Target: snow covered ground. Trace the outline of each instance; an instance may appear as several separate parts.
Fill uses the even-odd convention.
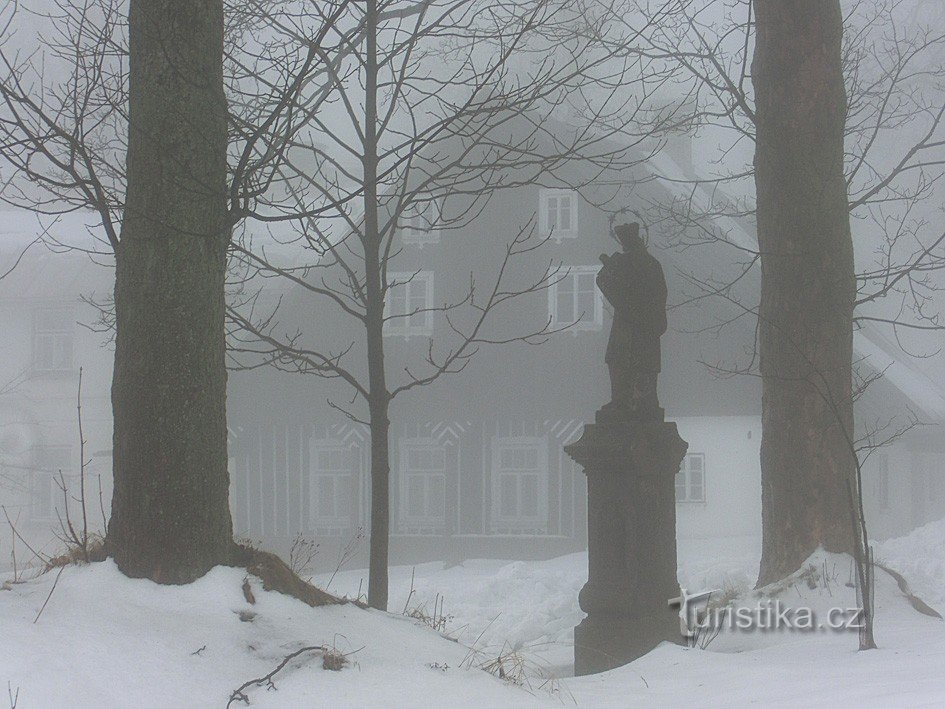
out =
[[[572,629],[582,616],[575,599],[584,579],[585,555],[573,555],[545,562],[470,561],[445,570],[440,563],[392,570],[391,615],[349,606],[314,609],[254,585],[255,606],[244,599],[241,570],[218,568],[192,586],[171,588],[122,577],[110,562],[66,569],[56,582],[56,571],[0,592],[0,707],[8,681],[11,692],[19,691],[18,707],[225,707],[236,687],[272,671],[289,654],[305,646],[325,646],[347,656],[348,665],[337,672],[324,669],[321,652],[306,652],[274,676],[274,687],[254,686],[243,691],[252,706],[294,707],[509,706],[738,706],[753,703],[769,706],[945,706],[945,624],[914,611],[890,576],[876,572],[877,651],[858,652],[855,631],[767,632],[725,629],[703,649],[664,645],[629,666],[591,677],[569,677]],[[816,554],[807,573],[772,598],[759,599],[748,592],[757,567],[756,557],[682,558],[679,580],[691,590],[714,588],[743,593],[736,603],[746,608],[776,600],[790,606],[813,608],[821,621],[828,608],[855,606],[847,558]],[[876,557],[904,574],[917,594],[940,611],[945,609],[945,520],[876,547]],[[513,651],[525,662],[528,678],[524,687],[502,680],[482,670],[495,656]],[[418,620],[399,615],[404,606],[438,616],[442,604],[448,640]],[[355,594],[363,573],[349,570],[333,579],[331,591]]]
[[[545,671],[557,677],[572,675],[573,649],[573,628],[585,617],[578,604],[578,594],[587,577],[587,555],[582,553],[536,562],[485,560],[471,560],[446,569],[441,562],[392,568],[390,574],[390,610],[400,612],[418,609],[431,616],[435,605],[446,616],[446,631],[461,642],[493,655],[511,650],[521,652]],[[688,554],[681,555],[679,578],[682,586],[691,590],[732,588],[742,591],[751,588],[757,575],[758,555],[726,556],[718,550],[707,556],[704,548],[687,548]],[[338,594],[354,597],[367,586],[365,569],[318,575],[313,579],[316,584]]]

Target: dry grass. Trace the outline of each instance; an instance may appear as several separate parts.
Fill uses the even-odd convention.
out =
[[[45,565],[45,571],[72,565],[78,565],[104,561],[107,557],[105,539],[100,535],[89,535],[85,548],[75,544],[68,544],[65,552],[55,557],[48,559]]]
[[[324,649],[322,656],[323,660],[322,665],[323,669],[331,671],[339,671],[350,663],[346,655],[334,647]]]
[[[434,600],[432,613],[428,611],[426,603],[408,609],[405,605],[404,615],[412,619],[416,620],[442,635],[447,635],[447,626],[453,619],[453,615],[446,615],[443,610],[444,599],[438,593]],[[408,595],[408,604],[410,599]]]
[[[415,567],[411,573],[411,583],[409,592],[403,608],[402,615],[418,621],[449,639],[456,640],[447,634],[447,626],[453,620],[455,616],[445,614],[443,609],[445,601],[444,597],[437,593],[434,600],[432,613],[428,612],[426,602],[411,607],[410,604],[415,594]]]
[[[290,549],[288,565],[295,574],[299,576],[309,568],[318,552],[319,546],[314,540],[306,537],[300,533],[293,539]]]
[[[525,686],[528,679],[526,658],[517,651],[507,651],[491,659],[485,661],[478,665],[479,668],[511,684],[518,686]]]
[[[488,652],[471,647],[459,667],[466,669],[478,669],[487,672],[508,683],[531,692],[545,692],[561,698],[564,694],[573,698],[557,676],[547,667],[529,658],[526,648],[505,644],[499,652]]]

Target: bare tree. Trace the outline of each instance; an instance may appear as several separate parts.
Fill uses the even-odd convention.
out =
[[[132,3],[126,23],[120,4],[109,0],[60,1],[48,15],[37,49],[23,53],[0,48],[0,154],[10,170],[2,193],[4,201],[49,215],[90,208],[100,219],[99,242],[83,248],[93,254],[111,253],[115,259],[116,366],[113,385],[115,485],[107,549],[125,573],[171,583],[189,582],[216,564],[232,561],[234,548],[228,502],[225,401],[225,326],[224,281],[232,228],[244,215],[238,205],[265,179],[266,164],[250,163],[258,142],[285,120],[284,110],[304,75],[272,87],[265,96],[271,109],[230,141],[224,67],[224,10],[222,2]],[[228,149],[234,155],[235,168],[228,172]]]
[[[578,16],[564,6],[541,0],[523,4],[484,1],[401,3],[297,2],[232,4],[227,15],[224,74],[230,105],[230,126],[227,230],[248,221],[271,226],[293,224],[309,263],[279,266],[249,237],[229,246],[246,278],[275,275],[328,303],[363,329],[363,373],[350,366],[349,349],[334,354],[278,335],[273,313],[260,320],[249,302],[229,313],[269,353],[263,360],[346,381],[367,410],[366,416],[344,408],[347,414],[372,424],[373,529],[372,604],[386,606],[389,406],[394,397],[461,370],[482,346],[539,341],[551,332],[546,322],[513,334],[490,329],[509,302],[539,291],[556,276],[551,263],[526,283],[508,284],[512,260],[531,259],[541,245],[525,224],[507,244],[486,287],[472,279],[466,292],[445,305],[385,313],[388,294],[412,278],[389,274],[388,265],[400,253],[395,234],[405,218],[434,219],[442,230],[469,224],[496,189],[544,180],[554,184],[554,170],[579,156],[600,171],[627,163],[632,144],[607,142],[623,134],[639,103],[623,84],[637,58],[616,61],[572,29]],[[2,54],[0,150],[14,177],[2,194],[8,202],[50,214],[91,207],[99,216],[106,243],[89,251],[120,251],[122,221],[128,218],[124,162],[128,130],[126,24],[113,0],[59,1],[51,18],[52,33],[39,44],[69,72],[51,76],[35,57]],[[384,353],[384,323],[428,313],[444,318],[451,336],[444,348],[430,346],[426,360],[405,370],[405,381],[388,385]],[[566,117],[571,131],[549,128],[548,119]],[[460,207],[450,216],[446,200]]]
[[[905,347],[907,333],[939,329],[938,275],[945,257],[945,230],[927,203],[942,188],[944,83],[940,60],[945,36],[938,28],[905,23],[906,4],[899,2],[823,4],[796,12],[830,12],[830,55],[814,52],[799,64],[772,64],[761,41],[756,14],[788,11],[779,4],[734,0],[724,3],[679,0],[669,19],[640,33],[640,42],[628,48],[614,33],[600,37],[616,53],[635,52],[649,58],[652,75],[675,89],[651,101],[649,127],[658,133],[699,135],[701,145],[718,144],[713,163],[664,175],[677,196],[650,206],[651,218],[682,248],[727,248],[733,265],[727,274],[686,274],[694,292],[679,306],[702,304],[708,297],[730,302],[731,314],[704,328],[718,331],[745,318],[754,320],[758,342],[749,349],[749,363],[711,363],[723,375],[760,373],[763,380],[763,478],[764,550],[760,584],[789,574],[819,545],[865,555],[865,522],[849,490],[858,489],[850,443],[854,438],[852,332],[869,324],[890,326]],[[826,159],[842,170],[845,211],[829,210],[832,225],[794,222],[826,214]],[[795,36],[772,35],[785,61],[805,47],[807,22],[777,15]],[[613,17],[616,25],[632,32],[649,17],[645,3],[631,2]],[[761,271],[761,308],[747,301],[746,283],[755,284]],[[745,237],[737,222],[758,219],[758,241]],[[856,239],[826,236],[852,220]],[[803,394],[822,389],[827,371],[832,382],[830,396]],[[772,104],[791,86],[797,92],[784,106]],[[818,57],[824,62],[814,76],[808,70]]]
[[[389,433],[393,402],[401,395],[462,371],[483,347],[540,343],[555,331],[546,320],[510,329],[504,321],[513,304],[540,292],[562,275],[551,259],[524,278],[548,238],[535,236],[533,224],[516,225],[489,275],[468,273],[468,286],[436,303],[392,305],[397,294],[421,277],[417,266],[405,258],[401,237],[408,219],[418,230],[456,230],[472,223],[496,191],[539,181],[554,184],[560,168],[579,159],[591,168],[586,182],[569,186],[581,189],[602,172],[631,164],[636,141],[626,139],[625,123],[633,117],[634,96],[624,86],[632,61],[616,61],[570,27],[577,17],[561,5],[543,0],[509,3],[490,0],[436,1],[410,5],[369,0],[362,5],[297,2],[261,10],[267,22],[254,44],[260,48],[246,79],[291,74],[291,62],[309,47],[311,33],[324,26],[324,14],[343,7],[344,13],[329,33],[336,51],[320,55],[329,75],[300,92],[291,113],[304,117],[311,134],[298,133],[283,143],[273,189],[246,207],[259,222],[294,224],[295,236],[288,239],[301,255],[281,263],[248,240],[237,246],[248,284],[255,278],[279,277],[313,298],[311,312],[334,313],[350,324],[351,338],[332,351],[309,322],[285,324],[285,308],[266,307],[253,288],[230,313],[243,344],[233,352],[243,367],[268,362],[287,370],[343,380],[351,393],[350,403],[329,402],[342,414],[369,427],[371,434],[371,504],[369,604],[386,609],[390,495]],[[384,335],[388,329],[417,318],[436,318],[442,335],[430,340],[425,356],[405,364],[398,379],[393,378]],[[270,66],[260,67],[272,44],[282,48]]]

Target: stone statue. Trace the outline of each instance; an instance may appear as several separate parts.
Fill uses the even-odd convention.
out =
[[[679,617],[668,601],[679,596],[677,573],[675,480],[687,448],[674,422],[665,420],[657,398],[657,380],[660,369],[660,336],[665,332],[667,291],[662,268],[639,237],[639,224],[620,225],[613,230],[623,252],[601,256],[602,266],[597,279],[598,287],[613,307],[614,317],[605,359],[611,376],[612,400],[596,412],[594,423],[587,423],[579,440],[564,447],[567,454],[584,468],[587,478],[588,578],[578,599],[587,615],[574,630],[575,675],[605,671],[634,660],[664,641],[680,642]]]
[[[602,267],[597,277],[597,285],[614,310],[613,323],[605,358],[611,381],[611,401],[604,409],[607,415],[620,419],[647,420],[662,420],[662,412],[657,397],[657,380],[661,367],[660,337],[667,330],[666,309],[667,291],[662,269],[658,261],[648,253],[639,233],[639,223],[616,226],[615,234],[623,249],[622,253],[601,256]]]

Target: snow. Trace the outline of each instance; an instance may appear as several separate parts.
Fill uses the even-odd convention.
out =
[[[945,518],[919,528],[903,537],[886,541],[874,547],[874,556],[877,561],[884,562],[905,576],[913,592],[945,616]]]
[[[593,707],[762,705],[769,706],[933,706],[945,704],[945,638],[942,621],[914,612],[888,574],[876,572],[876,634],[879,650],[858,653],[855,631],[751,631],[725,628],[703,649],[665,644],[630,665],[592,677],[570,677],[572,627],[583,617],[575,599],[585,577],[586,555],[576,554],[542,562],[470,561],[446,569],[440,563],[392,569],[391,614],[346,606],[311,609],[296,600],[252,586],[257,602],[251,606],[241,592],[244,571],[219,567],[189,587],[166,587],[123,577],[110,562],[65,569],[57,581],[55,571],[0,592],[0,632],[4,641],[0,681],[20,690],[19,707],[225,707],[234,688],[275,668],[286,655],[305,645],[328,645],[347,655],[350,665],[337,672],[325,670],[317,653],[306,654],[275,676],[275,690],[255,686],[246,692],[252,707],[365,706],[523,707],[572,705]],[[723,588],[743,609],[778,602],[795,609],[810,607],[820,621],[829,608],[855,606],[850,558],[817,552],[799,576],[762,597],[749,590],[757,569],[757,556],[682,554],[679,576],[689,591]],[[876,547],[876,557],[905,575],[916,594],[941,611],[945,605],[945,520]],[[525,659],[530,679],[522,688],[479,669],[490,658],[515,650]],[[437,602],[449,618],[444,636],[400,611],[424,606],[430,616]],[[334,592],[356,591],[364,572],[343,570],[331,583]],[[257,614],[248,622],[239,616],[248,611]],[[47,596],[49,605],[33,623]]]
[[[244,571],[218,567],[189,587],[161,587],[149,581],[126,579],[111,562],[66,569],[38,622],[33,622],[55,579],[55,572],[0,594],[0,621],[5,650],[0,665],[0,682],[20,690],[20,707],[225,707],[232,691],[247,680],[267,674],[290,652],[307,645],[329,645],[349,655],[351,665],[337,672],[323,670],[317,658],[275,677],[276,691],[249,690],[252,706],[376,706],[381,697],[387,706],[407,706],[422,697],[448,697],[454,706],[529,706],[536,701],[527,693],[477,669],[460,668],[469,651],[406,618],[348,606],[312,609],[296,600],[252,586],[257,603],[251,607],[241,591]],[[251,611],[257,614],[251,622],[240,621],[239,611]],[[444,671],[430,667],[435,663],[449,668]]]
[[[524,651],[542,668],[560,677],[572,674],[573,629],[585,616],[578,604],[578,594],[587,577],[587,554],[579,553],[544,561],[471,560],[447,569],[439,562],[410,567],[393,567],[390,572],[390,610],[401,611],[420,607],[431,613],[435,603],[441,603],[448,618],[447,630],[450,635],[487,653],[498,653],[507,650]],[[705,558],[695,553],[703,547],[693,547],[681,562],[678,575],[682,586],[689,589],[733,589],[743,591],[753,587],[759,561],[756,555],[726,556],[717,551]],[[315,576],[314,582],[324,588],[331,581],[330,591],[354,597],[366,586],[366,570],[355,570]]]

